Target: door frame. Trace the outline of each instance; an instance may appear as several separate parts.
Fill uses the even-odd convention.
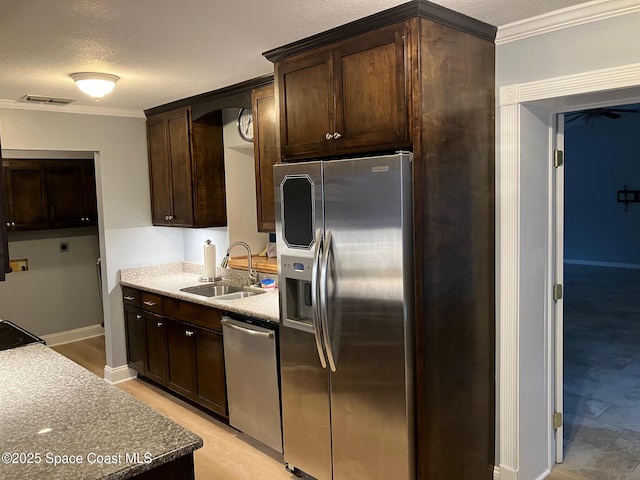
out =
[[[498,97],[498,156],[496,160],[496,194],[498,199],[496,213],[496,308],[498,332],[498,430],[497,447],[500,480],[531,480],[547,476],[555,462],[555,445],[551,418],[554,408],[554,342],[551,282],[554,265],[552,198],[553,182],[551,162],[555,133],[554,114],[580,109],[640,102],[640,64],[627,65],[500,87]],[[547,182],[540,182],[540,206],[523,195],[522,185],[529,186],[529,178],[522,173],[533,164],[547,168]],[[546,230],[535,237],[521,236],[521,217],[532,213],[546,216]],[[545,272],[534,279],[535,289],[528,288],[532,281],[528,271],[532,251],[541,259]],[[529,334],[533,322],[541,322],[537,332],[545,332],[532,339]],[[535,408],[545,404],[547,408]],[[545,351],[535,352],[540,347]]]

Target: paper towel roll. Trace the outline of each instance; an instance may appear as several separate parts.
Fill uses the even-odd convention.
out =
[[[215,278],[216,274],[216,250],[215,245],[209,242],[204,244],[204,275],[207,279],[211,279]]]

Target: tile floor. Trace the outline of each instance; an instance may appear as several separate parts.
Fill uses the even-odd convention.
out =
[[[565,264],[564,331],[564,434],[565,462],[553,470],[575,472],[589,480],[640,480],[640,270],[610,268]]]

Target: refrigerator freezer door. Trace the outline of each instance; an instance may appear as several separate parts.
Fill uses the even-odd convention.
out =
[[[297,329],[280,327],[281,378],[284,452],[285,462],[290,466],[301,470],[319,480],[331,480],[331,428],[329,408],[328,370],[321,368],[313,334]]]
[[[390,156],[326,162],[324,168],[325,232],[331,232],[331,246],[326,268],[326,336],[335,361],[335,372],[330,374],[333,471],[333,480],[363,480],[412,479],[414,475],[412,396],[412,294],[411,163],[408,153]]]
[[[282,411],[284,458],[286,463],[320,480],[332,480],[329,381],[324,355],[317,318],[317,263],[323,231],[322,178],[322,162],[307,162],[300,164],[279,164],[274,167],[277,248],[279,260],[280,313],[281,317],[280,345]]]

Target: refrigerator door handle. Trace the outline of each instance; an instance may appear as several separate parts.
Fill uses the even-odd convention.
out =
[[[318,229],[316,233],[315,244],[316,242],[312,271],[312,283],[311,287],[312,305],[312,317],[315,342],[319,358],[322,368],[326,369],[327,365],[324,348],[322,341],[321,320],[320,289],[320,264],[323,248],[322,230]]]
[[[322,330],[326,354],[329,365],[332,372],[336,372],[337,354],[336,356],[332,345],[331,332],[329,328],[329,316],[328,311],[329,307],[328,276],[328,271],[329,261],[332,254],[333,247],[332,234],[330,230],[327,230],[326,235],[325,242],[322,254],[322,264],[320,274],[320,292],[321,318]]]

